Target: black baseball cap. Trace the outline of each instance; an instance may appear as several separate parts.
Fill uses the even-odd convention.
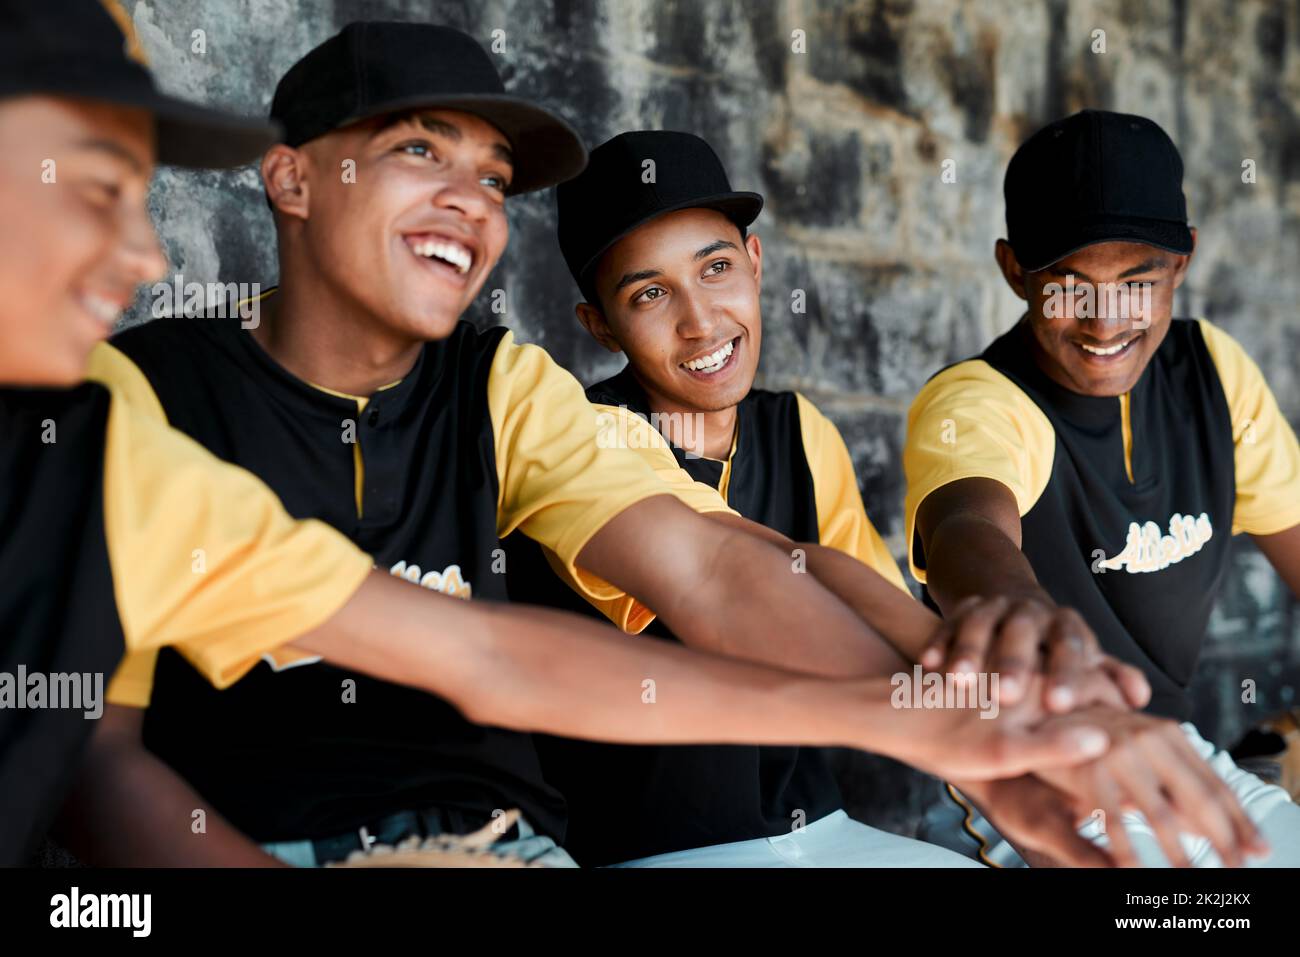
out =
[[[143,109],[156,117],[158,163],[195,168],[223,168],[241,165],[254,159],[275,141],[275,130],[264,121],[245,119],[173,98],[156,90],[128,14],[113,0],[0,0],[0,98],[44,94],[86,99]]]
[[[444,108],[474,114],[495,126],[510,142],[514,155],[514,172],[509,195],[546,188],[580,173],[586,162],[586,150],[577,132],[559,116],[525,99],[508,94],[490,56],[471,36],[449,27],[411,22],[354,21],[305,55],[279,80],[271,107],[271,117],[284,128],[284,142],[295,147],[352,123],[394,112],[420,108]]]
[[[690,133],[671,131],[632,131],[620,134],[593,149],[585,172],[557,188],[558,239],[564,258],[576,282],[590,300],[594,293],[590,280],[601,257],[621,239],[645,223],[665,213],[691,208],[711,208],[723,213],[743,231],[759,216],[764,198],[758,193],[733,190],[721,161],[706,141]]]
[[[1193,247],[1182,186],[1183,164],[1175,144],[1159,125],[1146,117],[1086,109],[1042,128],[1021,145],[1009,163],[1004,184],[1008,240],[1021,266],[1028,271],[1040,270],[1084,247],[1106,241],[1134,241],[1186,255]]]

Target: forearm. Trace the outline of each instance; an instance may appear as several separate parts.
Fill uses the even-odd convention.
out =
[[[916,662],[941,623],[934,613],[865,564],[838,550],[817,544],[800,544],[806,550],[809,570],[822,585],[848,605],[858,616],[871,625],[889,647],[881,649],[875,674],[891,674]]]
[[[144,748],[142,743],[117,734],[93,740],[83,761],[77,780],[56,827],[56,835],[81,861],[98,866],[222,866],[249,867],[280,866],[278,862],[222,818],[176,772]],[[202,829],[195,832],[196,810],[202,810]]]
[[[973,513],[957,513],[944,518],[934,529],[926,549],[926,580],[929,593],[945,614],[968,595],[986,596],[1031,597],[1055,604],[1039,583],[1028,560],[1015,542],[992,521]]]
[[[825,676],[856,676],[882,673],[881,654],[892,655],[886,643],[845,604],[808,573],[805,556],[794,553],[794,544],[779,533],[727,512],[699,514],[668,494],[638,502],[607,522],[585,545],[576,559],[580,567],[623,590],[654,611],[684,644],[698,649],[777,666],[792,671]]]
[[[662,641],[630,637],[594,621],[547,609],[459,601],[376,572],[327,624],[294,644],[346,668],[436,693],[477,723],[620,743],[739,743],[870,747],[876,726],[884,742],[894,726],[888,681],[842,682],[819,680],[753,664],[703,654]]]
[[[826,564],[817,546],[792,545],[781,546],[744,531],[723,527],[706,575],[698,587],[681,591],[678,602],[657,607],[660,617],[684,643],[701,649],[810,674],[834,677],[854,677],[892,674],[902,662],[891,647],[846,599],[855,590],[850,586],[839,595],[822,580],[821,571]]]
[[[897,698],[899,690],[890,678],[835,680],[797,674],[702,653],[672,643],[632,638],[590,619],[545,609],[461,601],[376,572],[326,624],[292,643],[343,667],[440,695],[475,723],[618,743],[692,743],[845,746],[880,753],[936,774],[970,778],[1004,777],[1047,765],[1071,764],[1096,756],[1106,745],[1105,736],[1078,722],[1041,731],[1010,719],[985,721],[975,709],[916,708]]]
[[[870,627],[856,636],[821,632],[801,634],[797,657],[803,660],[822,643],[831,643],[825,655],[831,663],[828,673],[834,675],[891,675],[909,664],[916,656],[899,653],[900,648],[920,650],[925,640],[939,624],[937,617],[864,564],[843,553],[816,543],[796,543],[777,531],[732,514],[718,512],[706,516],[711,522],[740,530],[776,546],[792,570],[799,566]],[[841,642],[864,643],[845,655]],[[839,662],[856,663],[861,670],[854,672]],[[792,661],[781,661],[787,667],[805,669]]]
[[[889,687],[881,680],[870,685],[821,679],[694,650],[651,638],[635,638],[604,628],[574,631],[566,616],[547,610],[529,609],[527,622],[548,633],[544,643],[524,634],[517,614],[498,607],[493,629],[494,672],[504,677],[493,690],[489,709],[501,719],[479,718],[523,729],[534,728],[564,735],[637,743],[797,744],[868,747],[872,730],[858,725],[886,717]]]

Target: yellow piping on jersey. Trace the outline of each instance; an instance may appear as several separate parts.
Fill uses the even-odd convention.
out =
[[[738,438],[740,421],[738,414],[736,424],[733,434],[733,442],[727,457],[723,464],[723,468],[718,490],[724,501],[727,501],[732,464],[738,444]]]
[[[150,66],[147,56],[140,41],[131,16],[122,6],[119,0],[100,0],[101,4],[124,35],[124,52],[128,58],[147,68]]]
[[[1130,484],[1134,484],[1134,478],[1132,466],[1132,433],[1130,409],[1131,405],[1131,393],[1127,392],[1119,396],[1121,411],[1123,446],[1126,473]]]
[[[363,517],[364,463],[359,441],[353,441],[354,475],[354,494],[358,520]],[[370,400],[366,397],[353,395],[325,387],[315,383],[307,382],[314,389],[336,397],[350,400],[356,402],[359,417]],[[383,391],[393,388],[403,380],[398,380],[380,387],[377,391]]]
[[[353,441],[354,474],[354,496],[358,520],[363,517],[364,463],[359,441]],[[358,407],[358,416],[363,412],[369,400],[368,398],[339,391],[308,381],[308,385],[321,392],[337,397],[354,401]],[[256,296],[246,298],[236,303],[236,310],[241,309],[248,304],[261,301],[278,292],[279,286],[274,286]],[[398,385],[403,380],[399,380],[382,386],[376,391],[384,391]]]
[[[983,863],[990,867],[1000,869],[1003,867],[987,857],[988,841],[986,837],[973,827],[974,806],[965,801],[952,784],[944,784],[951,799],[961,807],[965,813],[963,824],[963,829],[979,842],[978,856]]]

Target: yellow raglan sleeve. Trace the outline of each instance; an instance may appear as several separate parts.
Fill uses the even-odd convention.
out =
[[[796,393],[804,451],[814,482],[820,544],[845,552],[867,565],[906,593],[907,588],[898,565],[883,540],[866,515],[851,457],[841,435],[832,422],[801,394]]]
[[[694,481],[678,468],[667,445],[645,421],[624,410],[599,408],[589,403],[580,384],[539,346],[514,344],[512,332],[505,334],[494,357],[488,384],[489,411],[494,431],[499,490],[498,533],[502,538],[517,529],[542,544],[554,569],[587,600],[627,631],[641,631],[654,614],[616,587],[574,564],[581,550],[595,533],[629,506],[656,495],[671,494],[698,511],[727,509],[715,490]]]
[[[904,454],[904,467],[906,479],[905,522],[910,570],[919,582],[925,583],[925,561],[916,530],[916,513],[926,497],[946,484],[966,478],[986,478],[1003,483],[1015,496],[1020,516],[1025,515],[1040,497],[1051,475],[1055,449],[1055,433],[1047,417],[1013,382],[980,359],[962,362],[939,373],[921,389],[910,408]]]
[[[643,460],[673,495],[689,507],[702,514],[713,512],[737,513],[729,507],[720,492],[710,485],[694,480],[678,463],[667,440],[645,419],[626,408],[596,404],[598,433],[606,436],[606,440],[623,443]],[[621,628],[630,633],[639,633],[653,621],[656,613],[625,593],[611,599],[587,599],[590,603]],[[547,553],[552,565],[572,587],[572,579],[557,566],[557,562]]]
[[[105,449],[105,526],[117,604],[129,655],[109,686],[117,692],[114,703],[144,706],[152,679],[152,653],[162,646],[174,646],[217,687],[226,688],[250,669],[261,656],[325,622],[354,594],[372,568],[371,559],[335,530],[321,522],[292,520],[273,493],[251,473],[223,462],[161,420],[156,396],[150,404],[142,374],[116,350],[98,355],[92,375],[112,392]]]
[[[119,350],[103,342],[92,351],[87,377],[108,387],[116,397],[124,398],[140,413],[166,424],[167,418],[160,402],[143,372]],[[133,651],[129,649],[110,682],[106,693],[109,703],[144,709],[148,707],[151,699],[153,679],[158,650],[152,647]]]
[[[1257,365],[1234,338],[1205,320],[1198,320],[1205,342],[1217,369],[1228,402],[1233,430],[1236,492],[1232,532],[1259,535],[1275,534],[1300,524],[1300,448],[1294,431],[1280,410],[1275,398]]]

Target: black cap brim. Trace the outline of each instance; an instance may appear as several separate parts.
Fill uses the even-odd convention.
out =
[[[1051,237],[1019,237],[1014,249],[1017,261],[1023,270],[1030,272],[1041,270],[1084,248],[1101,243],[1115,241],[1140,243],[1184,255],[1192,252],[1194,245],[1190,229],[1186,223],[1163,220],[1125,218],[1104,220],[1080,224],[1068,229],[1056,229]]]
[[[158,140],[158,163],[180,167],[221,169],[241,166],[256,160],[279,139],[278,127],[264,121],[249,120],[166,97],[152,110],[157,120]]]
[[[256,160],[278,139],[277,127],[264,121],[248,119],[193,104],[159,93],[142,91],[140,95],[112,96],[111,102],[144,109],[154,114],[157,126],[157,160],[160,164],[199,169],[222,169],[240,166]]]
[[[393,100],[372,106],[362,114],[351,117],[342,126],[388,114],[417,109],[444,109],[460,111],[476,115],[498,128],[511,144],[513,155],[513,174],[508,196],[549,188],[576,176],[587,166],[587,151],[579,134],[562,118],[526,100],[505,94],[428,94]]]
[[[742,230],[751,225],[761,212],[764,201],[760,194],[746,191],[735,191],[687,199],[676,203],[658,207],[644,216],[632,222],[597,250],[582,267],[579,273],[582,282],[589,282],[591,271],[605,254],[624,238],[647,223],[666,214],[686,209],[701,208],[712,209],[722,213]]]
[[[88,91],[71,82],[65,85],[54,79],[19,88],[14,93],[71,97],[143,110],[154,115],[157,129],[156,160],[160,164],[199,169],[222,169],[240,166],[256,160],[279,139],[278,126],[263,120],[246,118],[184,101],[149,88]],[[11,92],[0,88],[0,97]]]

